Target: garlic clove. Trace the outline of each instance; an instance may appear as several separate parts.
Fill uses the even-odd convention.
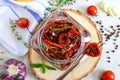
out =
[[[113,7],[112,10],[115,16],[116,16],[120,15],[120,8],[117,7]]]

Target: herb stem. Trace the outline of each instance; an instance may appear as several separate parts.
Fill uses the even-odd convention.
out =
[[[21,41],[24,45],[27,49],[28,48],[28,44],[24,41],[21,35],[19,35],[19,32],[17,32],[15,23],[10,19],[10,24],[11,26],[10,27],[15,36],[16,36],[17,40]]]
[[[54,31],[58,31],[70,29],[73,27],[71,26],[64,25],[64,27],[60,28],[56,28],[52,27],[51,30]]]

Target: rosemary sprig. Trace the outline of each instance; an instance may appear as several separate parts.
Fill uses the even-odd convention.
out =
[[[31,67],[36,68],[40,68],[42,73],[45,73],[46,71],[46,69],[51,70],[56,70],[54,67],[47,65],[44,63],[40,63],[36,64],[31,64]]]
[[[57,10],[66,5],[73,5],[71,4],[75,3],[76,0],[51,0],[47,2],[49,3],[50,7],[46,8],[46,9],[44,13],[44,18],[46,18],[46,16],[47,16],[49,12],[53,12],[53,11]]]
[[[17,33],[16,26],[15,22],[14,22],[10,19],[9,18],[10,22],[10,28],[16,37],[17,39],[18,40],[22,42],[27,49],[28,45],[23,39],[21,35],[20,36],[18,31]]]

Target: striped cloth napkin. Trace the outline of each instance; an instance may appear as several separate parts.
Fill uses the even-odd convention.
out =
[[[25,46],[22,42],[22,41],[18,40],[15,35],[12,31],[10,27],[10,19],[14,21],[15,20],[16,20],[21,17],[24,17],[29,19],[30,23],[29,27],[24,29],[17,27],[16,26],[16,31],[18,32],[20,36],[22,36],[23,41],[26,42],[29,46],[29,42],[31,35],[32,37],[32,33],[37,24],[41,21],[44,16],[44,10],[50,5],[44,0],[35,0],[31,2],[18,2],[14,0],[1,0],[0,3],[0,26],[1,24],[0,29],[0,44],[4,47],[12,54],[19,57],[24,56],[28,51],[28,47]]]

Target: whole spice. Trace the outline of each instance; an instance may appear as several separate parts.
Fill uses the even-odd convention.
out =
[[[96,20],[96,24],[100,26],[100,28],[99,29],[105,39],[105,43],[107,43],[109,41],[113,40],[113,45],[114,47],[110,50],[106,51],[106,53],[108,53],[112,52],[113,54],[117,49],[118,51],[118,46],[115,45],[120,44],[115,42],[117,42],[119,37],[120,31],[119,29],[120,25],[114,25],[116,26],[111,25],[106,28],[107,27],[104,27],[103,23],[102,25],[102,20],[98,20],[97,22]]]

